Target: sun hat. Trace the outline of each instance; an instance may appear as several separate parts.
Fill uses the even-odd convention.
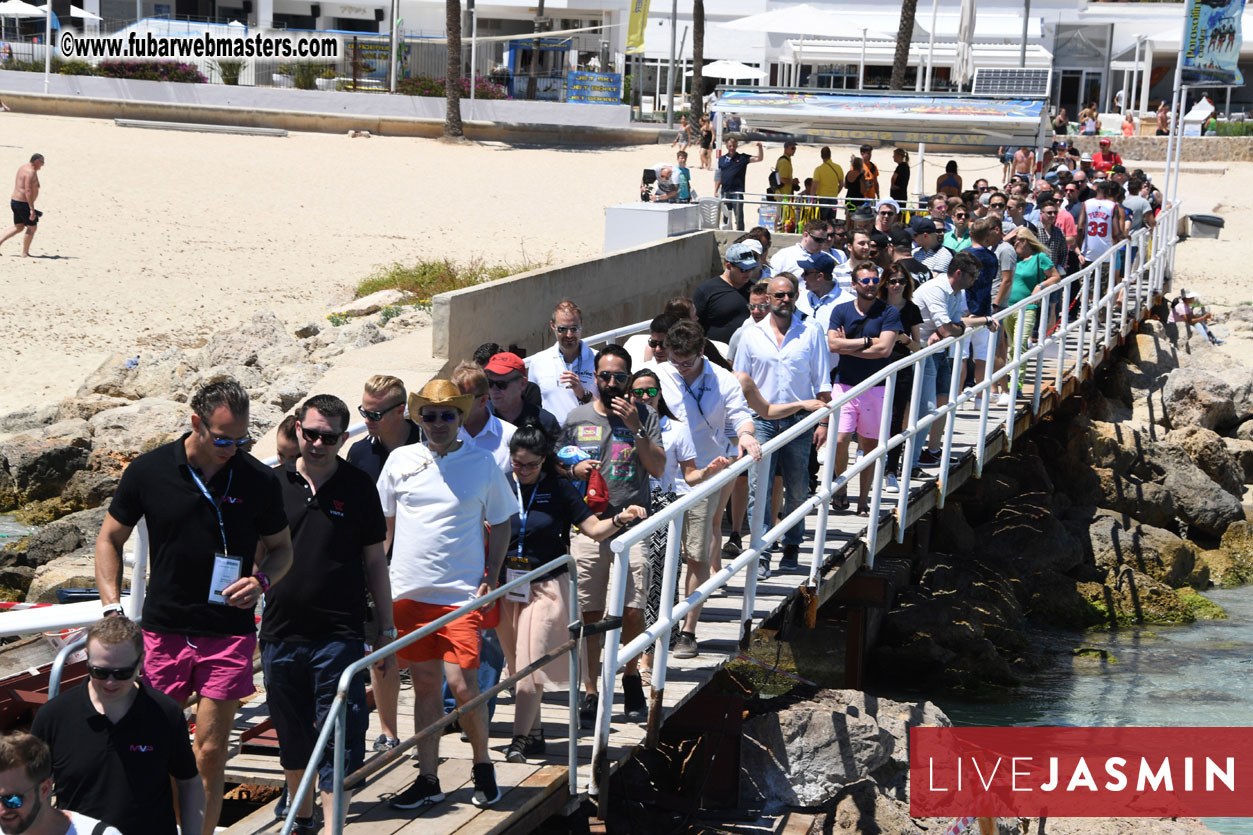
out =
[[[450,406],[458,410],[464,417],[469,411],[474,400],[474,394],[464,394],[460,391],[459,387],[450,381],[441,379],[433,379],[424,385],[421,390],[410,395],[408,405],[410,415],[417,415],[422,407],[429,406]]]

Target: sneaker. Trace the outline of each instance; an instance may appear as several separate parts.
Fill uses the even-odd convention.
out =
[[[732,556],[738,556],[742,551],[742,538],[740,532],[733,532],[728,537],[722,548],[723,553]]]
[[[884,491],[888,493],[899,494],[899,483],[895,474],[888,472],[885,477],[885,482]]]
[[[521,764],[526,763],[526,756],[525,749],[530,737],[526,735],[515,735],[506,752],[505,758],[507,762]]]
[[[769,564],[769,559],[767,554],[762,554],[759,560],[757,571],[757,577],[758,581],[763,581],[769,579],[772,574]]]
[[[647,703],[643,689],[642,680],[639,675],[624,675],[622,682],[624,698],[624,715],[627,720],[633,722],[640,722],[647,719],[648,711]]]
[[[291,831],[291,835],[313,835],[317,830],[316,819],[312,816],[307,818],[298,817],[294,819]]]
[[[938,466],[941,461],[942,452],[936,452],[929,449],[924,449],[919,456],[918,463],[920,467],[931,467]]]
[[[389,800],[389,804],[392,808],[408,810],[429,807],[444,800],[445,796],[442,791],[437,777],[433,775],[420,775],[410,787]]]
[[[380,734],[373,744],[373,751],[378,752],[384,752],[392,749],[398,746],[400,742],[398,738],[390,737],[384,734]]]
[[[597,694],[591,693],[585,693],[579,707],[579,711],[580,725],[582,729],[591,729],[594,725],[596,719],[598,707],[598,698]]]
[[[783,547],[782,557],[779,564],[779,571],[791,571],[799,568],[798,555],[799,557],[799,545],[791,544],[785,544]]]
[[[471,800],[472,804],[479,808],[489,807],[500,799],[502,794],[496,782],[494,766],[490,763],[475,763],[472,767],[472,772],[474,791]]]
[[[699,654],[696,637],[694,633],[686,632],[681,632],[676,642],[673,652],[673,657],[680,659],[690,659],[698,656]]]
[[[1008,407],[1013,402],[1008,392],[1003,392],[997,396],[996,405],[1000,407]]]
[[[274,811],[275,817],[281,819],[285,818],[288,810],[288,792],[285,784],[281,789],[280,795],[276,804]]]

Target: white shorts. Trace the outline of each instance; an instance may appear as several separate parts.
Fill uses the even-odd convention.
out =
[[[986,326],[979,326],[975,331],[968,344],[969,356],[976,361],[980,361],[985,359],[989,343],[994,335]],[[995,348],[993,348],[993,354],[995,357]]]

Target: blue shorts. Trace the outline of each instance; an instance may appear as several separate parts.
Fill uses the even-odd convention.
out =
[[[280,764],[285,770],[300,770],[306,768],[321,727],[334,699],[340,675],[350,665],[365,656],[364,641],[335,639],[316,642],[288,642],[262,641],[261,650],[268,706],[280,745]],[[352,681],[349,687],[346,730],[345,775],[356,770],[363,764],[368,720],[365,691],[367,674],[363,669]],[[333,788],[333,751],[334,739],[333,735],[318,768],[319,789],[330,792]]]
[[[952,359],[946,350],[945,352],[932,355],[936,372],[936,397],[948,398],[951,381],[952,369]]]

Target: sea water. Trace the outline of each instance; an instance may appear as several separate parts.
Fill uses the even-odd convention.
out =
[[[964,703],[942,698],[934,699],[955,724],[1007,726],[1044,725],[1113,726],[1253,726],[1253,585],[1238,589],[1209,591],[1205,595],[1229,613],[1227,620],[1201,621],[1191,626],[1128,628],[1115,631],[1086,633],[1077,641],[1080,647],[1107,651],[1104,660],[1096,652],[1073,658],[1068,651],[1059,654],[1055,663],[1027,684],[1014,701],[991,704]],[[1209,827],[1226,835],[1253,835],[1253,819],[1215,818],[1204,820]],[[1076,646],[1073,636],[1057,640],[1058,649]],[[1051,644],[1053,640],[1046,636],[1039,639]]]

